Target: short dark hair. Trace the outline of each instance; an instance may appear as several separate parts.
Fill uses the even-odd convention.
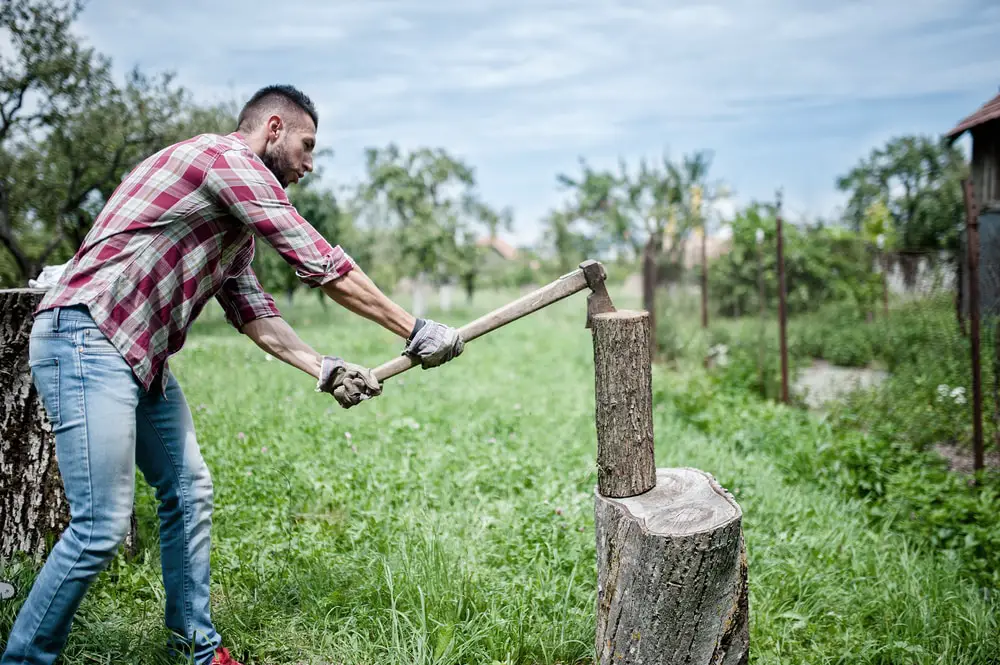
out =
[[[266,86],[258,90],[244,106],[239,115],[237,122],[237,131],[248,132],[255,130],[263,120],[266,113],[276,109],[289,109],[294,106],[309,115],[314,124],[318,129],[318,116],[314,105],[311,99],[292,85],[283,84]]]

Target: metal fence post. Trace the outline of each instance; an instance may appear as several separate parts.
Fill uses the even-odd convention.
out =
[[[978,471],[984,468],[984,448],[982,418],[982,397],[980,351],[980,313],[979,290],[979,241],[978,212],[971,180],[967,179],[963,181],[963,188],[967,218],[967,250],[968,284],[972,374],[974,471]]]
[[[781,209],[782,203],[782,195],[780,189],[777,194],[777,210],[776,219],[777,241],[777,254],[779,289],[779,327],[781,370],[781,401],[789,404],[787,333],[786,329],[787,323],[786,294],[785,273],[783,250],[783,226]]]

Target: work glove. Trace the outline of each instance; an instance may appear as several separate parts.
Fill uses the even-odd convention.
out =
[[[460,355],[464,348],[464,343],[457,329],[441,324],[429,319],[418,319],[402,353],[418,359],[424,370],[441,365]]]
[[[372,370],[356,364],[345,362],[342,358],[331,356],[323,356],[320,375],[316,388],[317,392],[326,392],[332,394],[342,407],[349,408],[381,394],[382,389]]]

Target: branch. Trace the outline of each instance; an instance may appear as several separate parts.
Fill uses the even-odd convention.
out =
[[[12,109],[8,112],[4,105],[0,103],[0,118],[4,122],[0,128],[0,144],[4,141],[14,124],[14,116],[22,107],[26,91],[31,85],[33,81],[28,77],[17,91],[17,100]]]

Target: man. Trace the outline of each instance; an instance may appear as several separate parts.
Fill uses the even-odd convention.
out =
[[[417,319],[386,297],[339,246],[331,246],[292,206],[283,190],[312,169],[318,117],[310,99],[291,86],[269,86],[258,91],[241,110],[236,131],[226,136],[206,134],[169,146],[140,163],[118,186],[60,279],[39,305],[28,348],[33,379],[55,433],[57,456],[72,519],[52,550],[14,624],[0,665],[50,665],[63,648],[75,613],[91,582],[110,562],[127,533],[133,504],[135,464],[155,489],[159,505],[162,571],[166,595],[165,621],[173,637],[170,647],[199,664],[236,665],[210,621],[209,570],[212,482],[195,437],[191,415],[180,387],[167,368],[167,357],[182,348],[188,329],[211,296],[221,304],[228,321],[265,351],[317,379],[316,390],[330,393],[346,409],[380,394],[381,387],[370,369],[318,353],[301,340],[285,321],[251,269],[255,235],[275,248],[302,282],[405,339],[403,352],[417,358],[425,369],[447,362],[462,353],[463,342],[456,330],[430,320]]]

